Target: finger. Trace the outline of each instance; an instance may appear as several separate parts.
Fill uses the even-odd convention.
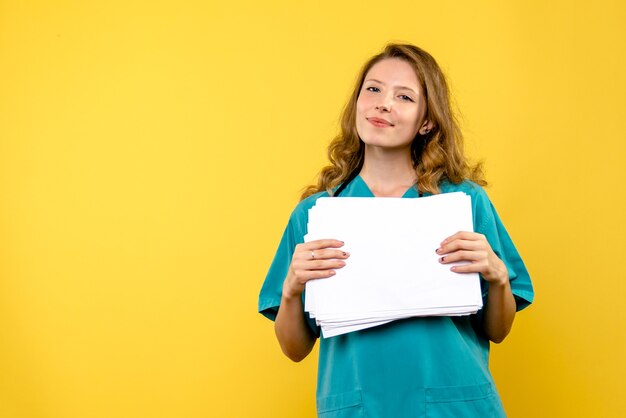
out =
[[[350,255],[349,253],[341,250],[327,249],[322,249],[318,250],[310,250],[312,251],[305,250],[299,253],[299,256],[304,259],[318,260],[333,259],[347,259]]]
[[[452,253],[451,253],[439,258],[439,263],[446,264],[454,262],[463,261],[477,261],[486,259],[486,253],[479,251],[457,251]]]
[[[332,270],[317,270],[307,271],[297,277],[297,281],[302,285],[311,280],[322,279],[329,278],[336,275],[336,271],[331,269]]]
[[[479,240],[485,237],[481,234],[467,231],[460,231],[443,240],[440,245],[444,245],[452,241],[457,239],[468,240]]]
[[[451,271],[458,273],[482,273],[483,271],[483,267],[484,267],[483,263],[471,263],[469,264],[459,265],[451,267]]]
[[[337,269],[344,267],[346,264],[346,262],[342,260],[336,259],[322,260],[298,259],[293,261],[292,268],[299,277],[303,272],[316,270]]]
[[[309,279],[306,281],[310,280],[313,280],[329,278],[335,275],[337,273],[333,270],[317,270],[309,272]]]
[[[343,267],[347,264],[342,260],[333,259],[328,260],[308,260],[303,263],[303,270],[311,271],[316,270],[338,269]]]
[[[339,240],[333,239],[321,239],[312,241],[302,244],[302,249],[308,251],[321,249],[328,248],[339,248],[343,246],[344,242]]]
[[[439,254],[446,254],[451,253],[455,251],[462,250],[466,250],[475,251],[484,249],[484,243],[481,241],[476,241],[460,239],[456,239],[443,245],[435,251]]]

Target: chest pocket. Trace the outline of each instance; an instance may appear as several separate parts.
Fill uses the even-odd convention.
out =
[[[466,386],[436,387],[426,389],[425,394],[425,402],[426,418],[457,418],[461,417],[492,418],[506,418],[499,396],[492,383],[485,383],[485,384]]]
[[[359,391],[352,391],[325,397],[317,400],[317,410],[319,418],[361,418],[365,416],[363,410],[361,392]]]

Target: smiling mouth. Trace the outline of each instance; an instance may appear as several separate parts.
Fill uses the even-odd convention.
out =
[[[378,118],[366,118],[368,121],[369,122],[375,126],[380,127],[393,127],[394,125],[390,122],[386,120]]]

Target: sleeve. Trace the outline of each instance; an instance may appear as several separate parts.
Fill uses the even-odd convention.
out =
[[[475,232],[483,234],[496,254],[505,264],[508,271],[511,288],[516,301],[517,311],[520,311],[532,303],[534,299],[534,292],[531,280],[528,272],[519,253],[515,247],[509,235],[501,221],[493,205],[482,188],[479,188],[479,192],[474,197],[473,207]],[[481,280],[483,291],[483,295],[486,296],[487,290],[487,283]]]
[[[281,300],[283,283],[288,271],[295,248],[297,244],[304,242],[304,238],[307,220],[302,218],[305,216],[300,214],[297,207],[292,214],[283,235],[260,292],[258,304],[258,312],[273,321],[276,319]],[[311,319],[308,313],[304,312],[304,314],[307,324],[315,336],[319,337],[320,329],[317,325],[314,319]],[[302,295],[304,305],[305,292]]]

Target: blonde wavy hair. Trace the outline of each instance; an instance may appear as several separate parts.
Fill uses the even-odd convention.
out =
[[[427,107],[426,119],[432,122],[433,126],[428,134],[416,136],[411,145],[412,158],[417,177],[416,186],[420,192],[440,193],[439,186],[444,179],[459,185],[466,178],[483,186],[487,184],[484,178],[481,164],[470,165],[464,154],[463,145],[463,136],[455,115],[451,107],[449,90],[444,74],[432,56],[418,47],[408,44],[388,44],[381,53],[371,58],[362,68],[351,96],[343,111],[341,119],[341,132],[331,142],[328,149],[328,156],[330,164],[321,170],[317,184],[306,187],[300,199],[325,190],[332,196],[335,188],[352,180],[360,172],[364,158],[364,144],[358,135],[356,128],[356,104],[366,75],[375,64],[383,60],[392,58],[404,60],[412,66],[420,83],[426,99]]]

